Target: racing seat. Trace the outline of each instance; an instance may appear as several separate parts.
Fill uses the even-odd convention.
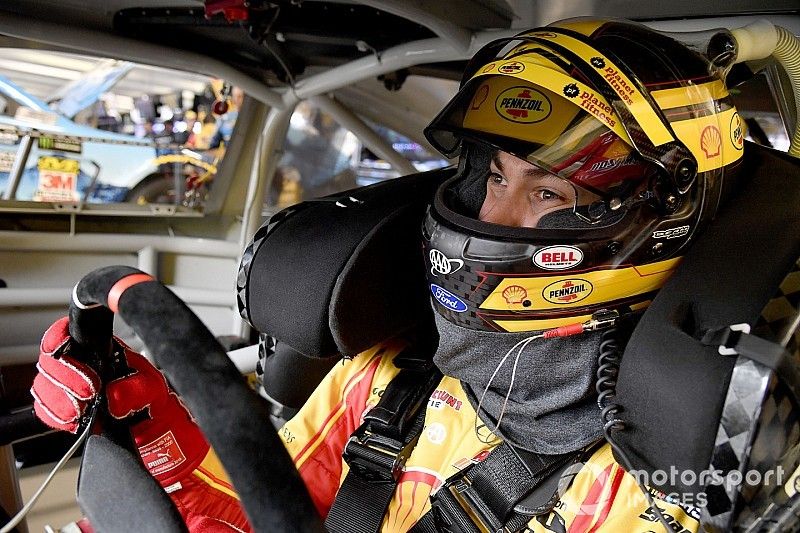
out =
[[[775,523],[788,506],[800,506],[800,498],[758,483],[724,487],[695,476],[696,482],[658,482],[655,472],[720,470],[724,474],[782,467],[788,476],[800,464],[800,410],[800,367],[796,341],[800,302],[800,237],[794,229],[800,226],[798,161],[782,153],[748,142],[740,177],[743,184],[709,229],[686,254],[681,266],[640,320],[622,356],[616,387],[619,423],[612,432],[618,444],[614,456],[626,468],[649,473],[650,485],[667,493],[707,497],[701,520],[713,530],[722,531],[760,523]],[[302,404],[327,370],[341,357],[350,357],[400,332],[410,334],[430,350],[436,341],[423,275],[424,262],[418,235],[425,208],[439,183],[455,172],[450,169],[411,176],[297,205],[277,214],[258,231],[242,260],[237,285],[240,312],[262,335],[261,380],[265,395],[278,405],[278,412],[290,416]],[[769,319],[746,335],[737,324],[756,325],[759,314]],[[777,289],[783,302],[770,303]],[[776,323],[776,304],[781,310],[781,325]],[[776,334],[764,336],[770,325]]]
[[[419,233],[426,208],[439,184],[454,173],[454,169],[442,169],[404,177],[298,204],[276,214],[258,231],[243,256],[237,280],[238,303],[241,314],[261,333],[259,373],[263,394],[275,404],[274,413],[279,420],[291,417],[304,402],[328,370],[342,357],[349,358],[391,337],[403,334],[420,347],[429,347],[436,342],[432,315],[424,282],[424,263]]]

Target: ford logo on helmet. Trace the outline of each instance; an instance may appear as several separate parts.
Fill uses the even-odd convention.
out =
[[[468,310],[467,304],[449,291],[435,284],[431,284],[430,287],[434,298],[442,305],[448,309],[455,312],[462,313]]]

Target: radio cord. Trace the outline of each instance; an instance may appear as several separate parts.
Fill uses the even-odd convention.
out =
[[[66,453],[54,467],[44,481],[31,498],[15,516],[5,525],[0,529],[0,533],[9,533],[21,522],[34,506],[54,477],[56,473],[62,469],[66,463],[74,454],[87,438],[94,424],[94,420],[97,409],[90,408],[91,415],[86,423],[86,427],[75,442]]]

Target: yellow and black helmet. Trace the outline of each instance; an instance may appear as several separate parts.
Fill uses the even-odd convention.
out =
[[[665,35],[638,24],[619,20],[571,19],[487,44],[468,64],[460,90],[425,131],[427,139],[447,157],[460,156],[459,173],[439,188],[423,227],[429,287],[439,313],[452,322],[468,328],[493,331],[537,331],[587,320],[598,309],[636,311],[644,308],[680,262],[681,254],[700,228],[714,216],[723,193],[724,175],[742,159],[744,128],[726,89],[724,67]],[[575,190],[574,204],[540,218],[534,227],[517,227],[479,220],[491,161],[501,151],[530,163]]]

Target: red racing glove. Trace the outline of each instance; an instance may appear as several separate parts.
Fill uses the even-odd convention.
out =
[[[131,426],[131,431],[143,463],[150,473],[169,494],[192,532],[225,533],[250,530],[238,499],[217,458],[190,414],[178,397],[169,387],[163,374],[146,359],[115,338],[115,342],[124,350],[128,366],[134,373],[112,381],[105,386],[109,414],[119,420],[144,411],[147,418]],[[47,426],[76,433],[87,406],[92,403],[101,387],[99,376],[89,367],[69,356],[70,342],[68,317],[55,321],[42,338],[36,376],[31,390],[36,414]]]

